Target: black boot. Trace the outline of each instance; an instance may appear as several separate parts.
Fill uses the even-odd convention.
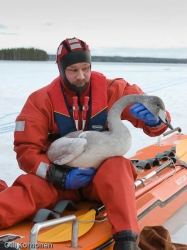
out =
[[[136,245],[136,241],[138,236],[134,231],[126,230],[122,230],[124,231],[117,232],[114,236],[113,234],[113,238],[115,241],[114,248],[112,249],[117,250],[142,250]]]

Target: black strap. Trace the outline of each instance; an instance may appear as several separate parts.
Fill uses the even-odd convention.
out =
[[[48,171],[47,172],[47,180],[53,184],[53,185],[56,189],[60,189],[64,191],[65,191],[65,184],[66,178],[68,174],[71,169],[71,168],[65,165],[61,165],[51,164],[51,165]]]
[[[70,200],[60,200],[62,201],[58,201],[53,209],[54,212],[61,214],[65,209],[66,208],[72,211],[74,211],[78,210],[78,208],[75,203]]]
[[[140,160],[140,162],[139,160],[137,164],[135,164],[136,169],[137,168],[139,168],[143,170],[144,169],[151,169],[151,166],[149,162],[145,160]]]
[[[63,98],[64,98],[67,109],[70,116],[73,124],[74,124],[74,129],[76,132],[75,122],[74,121],[72,109],[73,111],[73,109],[69,104],[66,96],[64,88],[61,81],[60,82],[60,87],[62,92]]]
[[[150,162],[148,163],[152,166],[150,167],[160,166],[160,163],[158,159],[154,158],[149,158],[145,160],[148,162]]]
[[[164,161],[169,159],[171,158],[174,162],[174,163],[176,162],[175,151],[175,147],[173,147],[169,150],[166,150],[160,153],[157,153],[155,157],[156,158],[149,158],[145,160],[131,159],[131,161],[135,166],[135,167],[143,169],[150,169],[155,166],[160,166],[160,160],[164,160]],[[186,167],[185,165],[184,167]]]
[[[60,216],[66,208],[72,211],[74,211],[78,210],[78,207],[70,200],[62,200],[58,202],[57,202],[55,206],[52,210],[44,209],[40,209],[36,214],[33,220],[34,223],[39,223],[44,221],[48,219],[48,220],[58,218],[60,218]]]
[[[64,44],[63,45],[66,49],[69,54],[71,51],[71,49],[70,49],[65,41],[64,41],[60,44]]]
[[[85,44],[82,40],[81,43],[83,50],[86,50]]]
[[[58,218],[60,217],[52,211],[47,209],[40,209],[36,214],[33,220],[34,223],[39,223],[44,221],[49,218],[51,219]]]

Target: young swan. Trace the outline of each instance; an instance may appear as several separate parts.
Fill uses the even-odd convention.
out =
[[[56,164],[61,165],[65,164],[70,167],[89,168],[93,168],[97,169],[101,164],[105,160],[110,157],[117,156],[122,156],[126,154],[129,150],[131,146],[131,135],[129,130],[123,123],[120,118],[121,114],[125,107],[131,104],[137,103],[137,102],[142,104],[154,115],[160,119],[164,123],[171,128],[166,115],[165,106],[163,102],[160,98],[156,96],[144,95],[132,94],[134,95],[128,95],[123,97],[116,102],[114,104],[110,110],[107,118],[109,131],[102,132],[94,131],[77,131],[70,133],[63,137],[54,141],[50,146],[47,152],[47,155],[50,161]]]

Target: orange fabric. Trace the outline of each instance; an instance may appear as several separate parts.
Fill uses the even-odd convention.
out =
[[[100,73],[98,72],[93,72],[92,70],[91,79],[92,84],[94,84],[94,89],[92,85],[92,102],[95,102],[93,106],[92,115],[90,116],[93,116],[97,114],[97,113],[101,111],[101,109],[106,107],[106,103],[105,106],[103,100],[104,98],[104,101],[107,96],[107,92],[106,77]],[[53,106],[57,107],[57,111],[68,116],[69,114],[67,108],[66,108],[64,100],[59,100],[58,96],[63,96],[62,95],[61,90],[59,85],[60,81],[61,80],[63,87],[69,106],[73,106],[73,98],[76,94],[75,92],[68,89],[61,78],[59,77],[58,77],[50,84],[48,90],[48,91],[50,97],[53,91],[53,96],[51,99],[54,104]],[[90,96],[90,84],[89,82],[87,89],[82,92],[81,93],[80,97],[81,105],[83,106],[85,96]],[[55,97],[56,95],[57,99],[55,101]],[[60,95],[58,93],[60,90]],[[98,99],[99,100],[101,101],[99,103]],[[96,100],[95,98],[96,95]]]
[[[0,181],[0,192],[7,188],[8,187],[5,181],[1,180]]]
[[[90,188],[91,185],[83,189],[84,193],[86,197],[91,193],[90,199],[95,199],[104,203],[106,208],[108,219],[112,226],[112,235],[122,230],[134,230],[138,235],[138,227],[136,206],[135,199],[135,195],[134,182],[137,176],[135,169],[131,162],[123,157],[111,157],[106,160],[100,167],[93,181],[93,189]]]
[[[84,103],[84,97],[88,96],[91,100],[90,101],[91,105],[90,106],[91,113],[90,116],[91,118],[95,116],[101,112],[102,110],[106,110],[107,108],[107,93],[106,78],[101,74],[96,72],[92,72],[91,81],[92,86],[90,89],[90,84],[89,82],[88,86],[85,91],[82,92],[80,96],[80,102],[82,107]],[[66,105],[65,99],[66,98],[68,103],[72,108],[73,104],[73,99],[76,95],[77,94],[73,91],[69,90],[66,86],[63,81],[61,81],[63,89],[63,93],[62,92],[60,84],[59,79],[57,79],[49,86],[48,91],[48,93],[52,102],[53,106],[53,110],[57,113],[62,115],[66,117],[70,117],[69,111]],[[78,111],[79,121],[79,129],[82,130],[82,111],[80,110]],[[65,98],[62,97],[64,93]],[[69,129],[68,124],[66,127]]]
[[[90,200],[95,200],[103,202],[105,205],[109,221],[112,225],[112,233],[114,233],[123,230],[132,230],[138,233],[138,229],[136,209],[135,199],[134,182],[136,175],[135,169],[130,161],[122,157],[112,157],[107,160],[101,165],[92,182],[86,187],[82,189],[85,197]],[[41,178],[31,174],[25,174],[27,175],[22,175],[14,182],[12,186],[7,188],[0,193],[0,229],[8,227],[24,219],[24,218],[33,217],[39,209],[44,208],[52,209],[57,201],[63,199],[77,202],[80,198],[77,190],[58,191],[49,183]]]

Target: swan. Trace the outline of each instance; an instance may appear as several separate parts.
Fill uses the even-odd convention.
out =
[[[149,95],[131,94],[133,95],[128,95],[121,98],[113,104],[108,114],[107,119],[109,131],[100,132],[96,131],[84,131],[80,130],[78,131],[72,132],[54,141],[49,147],[46,153],[50,161],[58,165],[63,165],[65,164],[70,167],[87,168],[93,168],[97,169],[101,164],[105,160],[110,157],[117,156],[122,156],[126,154],[129,150],[132,142],[131,138],[131,134],[128,128],[124,124],[121,120],[121,114],[125,107],[131,104],[137,103],[137,102],[142,104],[154,115],[161,119],[168,127],[172,128],[167,119],[164,102],[158,97]]]

